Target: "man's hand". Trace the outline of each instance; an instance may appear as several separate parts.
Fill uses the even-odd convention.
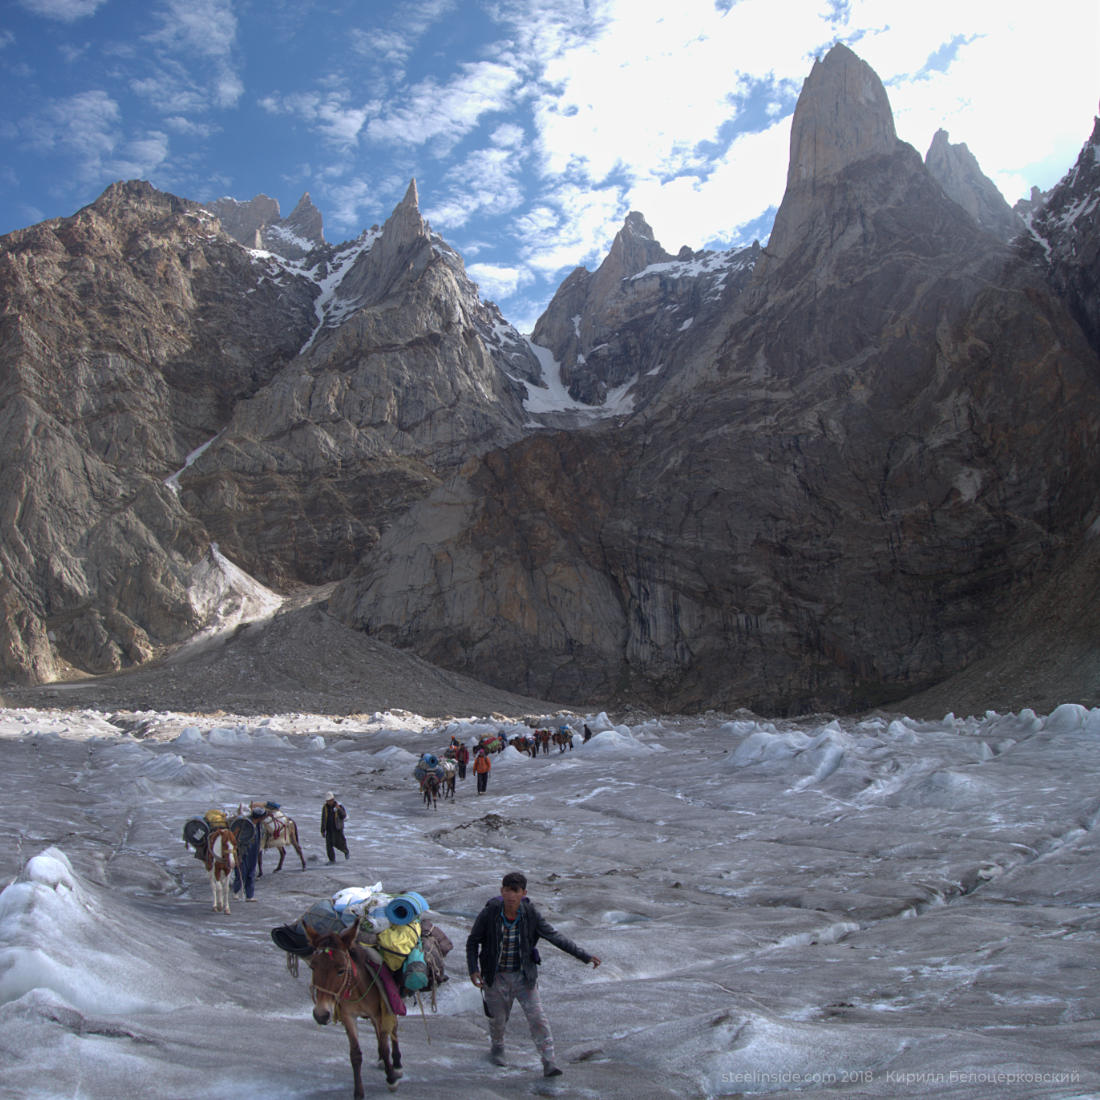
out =
[[[593,954],[590,960],[592,964],[594,969],[599,967],[601,964],[601,959]]]
[[[483,988],[483,984],[480,972],[476,971],[470,973],[470,979],[473,985],[478,988]]]

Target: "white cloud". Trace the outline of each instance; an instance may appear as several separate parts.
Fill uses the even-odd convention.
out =
[[[523,128],[514,124],[504,124],[492,133],[490,147],[474,150],[445,174],[449,189],[444,197],[432,203],[426,215],[435,227],[454,229],[463,226],[472,218],[479,215],[493,216],[508,213],[521,205],[526,197],[521,175],[528,157]]]
[[[194,83],[182,66],[171,60],[165,60],[153,76],[135,79],[129,85],[134,94],[147,101],[155,110],[180,116],[190,114],[201,114],[210,107],[209,90]]]
[[[533,277],[529,271],[521,266],[503,264],[475,263],[466,268],[468,274],[479,286],[482,296],[494,300],[505,296],[510,297],[533,281]]]
[[[96,90],[81,93],[67,98],[50,102],[30,124],[30,141],[38,149],[53,152],[66,151],[74,153],[84,164],[97,163],[112,152],[120,138],[119,124],[121,113],[117,102],[104,91]]]
[[[1023,0],[936,0],[918,6],[857,0],[838,6],[823,0],[740,0],[723,13],[709,0],[608,0],[559,12],[548,34],[541,27],[528,35],[540,89],[532,109],[543,184],[542,206],[518,222],[519,232],[532,235],[527,260],[543,272],[594,259],[593,240],[606,242],[628,208],[641,210],[666,248],[737,238],[736,227],[749,225],[780,203],[785,185],[792,103],[811,66],[838,38],[849,42],[887,84],[900,135],[924,152],[940,125],[967,144],[987,172],[1006,189],[1011,200],[1034,149],[1046,148],[1051,130],[1064,131],[1058,176],[1071,164],[1092,120],[1077,105],[1095,102],[1096,10],[1092,14],[1093,33],[1065,34],[1084,17],[1077,0],[1057,0],[1041,8]],[[773,88],[771,100],[752,122],[737,115]],[[560,200],[587,187],[594,194],[591,203]],[[733,127],[746,121],[760,130],[731,137]],[[577,233],[566,210],[581,214],[584,230]],[[516,16],[516,8],[502,4],[499,12]]]
[[[20,0],[21,6],[31,13],[62,22],[72,22],[94,14],[97,9],[104,4],[107,0]]]
[[[169,143],[167,135],[158,131],[151,131],[143,136],[129,140],[121,148],[117,149],[109,164],[104,167],[113,178],[142,178],[148,176],[166,161],[169,150]]]
[[[625,203],[622,191],[616,187],[597,189],[566,182],[548,195],[549,201],[536,207],[516,220],[512,226],[521,244],[522,259],[532,270],[545,276],[583,264],[598,264],[606,253],[625,216]]]
[[[135,87],[153,91],[158,83],[172,85],[186,97],[188,106],[178,105],[176,110],[181,113],[211,105],[218,108],[234,107],[244,92],[244,84],[235,67],[233,57],[236,41],[238,23],[229,0],[167,0],[157,14],[159,21],[158,28],[146,36],[146,40],[159,48],[161,75],[151,81],[135,81]],[[210,74],[197,77],[190,75],[196,64],[202,69],[204,61],[210,67]],[[164,101],[154,95],[154,102],[160,102]],[[180,60],[171,59],[168,55],[176,55]]]
[[[924,154],[937,128],[947,129],[953,142],[964,142],[1011,203],[1026,193],[1032,182],[1048,189],[1067,171],[1090,132],[1098,88],[1096,61],[1100,44],[1100,8],[1092,7],[1092,24],[1073,0],[1054,0],[1040,8],[1013,2],[996,4],[997,16],[982,34],[960,45],[948,69],[887,86],[900,136]],[[1066,27],[1077,24],[1077,33],[1066,34]]]
[[[513,105],[510,95],[520,78],[512,67],[496,62],[471,62],[460,65],[458,72],[443,83],[429,77],[409,89],[393,109],[372,119],[367,125],[367,134],[371,140],[384,143],[421,145],[431,141],[439,141],[445,150],[475,128],[484,115],[508,109]]]
[[[272,113],[292,115],[319,132],[325,141],[338,147],[346,148],[355,144],[368,117],[379,108],[378,102],[355,106],[347,104],[343,93],[335,91],[324,93],[314,91],[277,96],[267,96],[260,100],[260,106]]]
[[[394,65],[403,66],[412,50],[413,43],[406,35],[397,29],[373,28],[367,29],[353,28],[349,31],[348,40],[353,50],[362,57],[377,61],[384,61]]]
[[[617,169],[630,178],[663,177],[699,170],[702,143],[713,142],[738,114],[738,100],[757,83],[799,79],[805,74],[808,52],[831,33],[813,0],[793,0],[780,6],[769,0],[741,0],[727,15],[716,10],[711,0],[682,0],[675,5],[633,0],[619,0],[604,7],[606,19],[595,35],[582,43],[567,45],[558,55],[545,59],[542,77],[547,84],[535,110],[545,174],[552,176],[571,170],[598,184]]]
[[[731,241],[737,238],[736,228],[752,222],[771,207],[779,206],[785,186],[791,120],[788,116],[764,131],[739,136],[720,159],[713,163],[705,180],[685,175],[669,181],[651,179],[640,182],[630,189],[627,198],[629,208],[643,213],[663,247],[674,254],[685,243],[695,251],[712,241]]]
[[[380,58],[392,64],[404,65],[419,40],[439,21],[456,10],[458,6],[457,0],[416,0],[401,4],[399,15],[393,27],[371,25],[367,28],[353,28],[348,35],[355,51],[361,55]]]
[[[237,31],[237,20],[229,0],[165,0],[160,16],[161,22],[160,28],[149,36],[149,40],[186,55],[196,54],[216,58],[226,58],[233,49]]]
[[[328,208],[326,218],[335,225],[345,227],[361,226],[361,211],[365,208],[369,208],[376,198],[367,181],[360,179],[355,179],[348,182],[327,185],[325,191]]]
[[[163,125],[169,130],[182,136],[198,138],[206,138],[215,133],[217,128],[211,125],[197,123],[188,118],[176,115],[163,118]]]
[[[28,137],[33,146],[43,151],[73,157],[75,177],[83,182],[100,183],[110,179],[145,177],[166,161],[169,146],[167,135],[158,130],[151,130],[139,136],[125,138],[121,127],[121,112],[116,101],[105,92],[96,90],[48,103],[28,126]]]

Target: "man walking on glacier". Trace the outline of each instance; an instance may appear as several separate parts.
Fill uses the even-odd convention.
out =
[[[540,937],[583,962],[599,967],[601,960],[585,951],[551,926],[526,896],[527,878],[520,872],[508,872],[503,878],[500,896],[489,900],[476,918],[466,945],[467,963],[471,982],[482,991],[485,1011],[490,1016],[491,1060],[495,1065],[505,1065],[504,1034],[513,1002],[518,1000],[524,1011],[546,1077],[560,1076],[562,1071],[555,1063],[553,1037],[541,1004],[537,983],[539,956],[536,945]]]

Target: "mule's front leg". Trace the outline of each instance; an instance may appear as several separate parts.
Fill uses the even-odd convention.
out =
[[[362,1100],[365,1095],[361,1072],[362,1062],[362,1054],[358,1036],[355,1016],[349,1010],[340,1013],[349,1041],[349,1056],[353,1074],[354,1090],[353,1095],[356,1100]]]

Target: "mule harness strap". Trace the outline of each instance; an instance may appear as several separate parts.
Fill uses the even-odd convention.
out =
[[[379,980],[378,974],[373,972],[370,966],[363,968],[369,980],[367,987],[362,994],[354,996],[350,988],[352,978],[358,976],[358,968],[351,954],[347,951],[348,964],[343,983],[338,991],[332,991],[320,987],[311,979],[310,990],[312,1000],[316,1003],[316,992],[326,993],[331,996],[337,1001],[344,1000],[355,1001],[364,999],[374,984],[378,986],[380,995],[384,999],[384,1004],[388,1005],[388,998],[385,990]],[[331,954],[331,949],[325,949]]]
[[[425,1028],[427,1041],[430,1046],[430,1036],[423,1004],[421,1000],[419,990],[414,995],[417,1003],[420,1009]],[[433,990],[433,1012],[434,1010],[434,988]]]
[[[312,1000],[316,1003],[316,992],[323,993],[333,997],[337,1002],[343,999],[351,999],[349,988],[353,975],[357,975],[357,968],[349,952],[347,956],[348,964],[341,987],[336,991],[329,990],[318,986],[311,977],[310,990]],[[334,953],[330,948],[325,950],[330,956]]]

